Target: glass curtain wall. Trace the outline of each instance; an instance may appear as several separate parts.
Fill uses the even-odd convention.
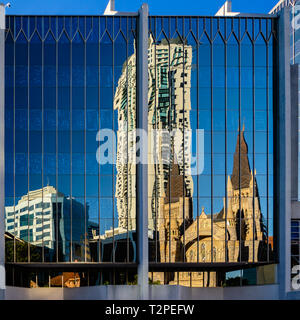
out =
[[[291,59],[290,61],[291,65],[298,65],[298,73],[299,75],[300,51],[300,32],[298,24],[298,17],[299,13],[298,6],[296,4],[295,6],[291,6],[289,9],[290,13],[290,19],[291,23],[290,28],[290,32],[291,36],[290,41],[290,49]],[[298,198],[293,200],[300,200],[300,181],[299,177],[300,167],[300,160],[298,160]],[[298,149],[298,156],[299,158],[300,150],[300,144],[299,142]],[[300,116],[300,109],[298,105],[298,120]],[[299,78],[298,81],[298,97],[300,92],[299,87]],[[298,134],[300,137],[300,130],[298,127]]]
[[[136,17],[7,16],[5,79],[6,83],[5,120],[5,189],[6,263],[81,262],[120,262],[127,263],[136,261],[136,178],[135,161],[136,97],[138,86],[136,79],[136,45],[137,21]],[[274,209],[273,204],[273,101],[274,57],[277,43],[275,20],[266,18],[170,17],[151,16],[149,20],[148,61],[148,191],[148,227],[150,267],[170,263],[174,266],[181,264],[202,267],[240,265],[262,263],[274,263],[273,230]],[[153,272],[151,282],[199,286],[217,286],[222,276],[216,272],[174,272],[171,267],[168,273]],[[64,286],[64,279],[75,287],[78,277],[84,282],[81,270],[68,275],[64,271],[51,274],[50,285]],[[85,272],[84,277],[96,277]],[[41,277],[37,272],[32,278]]]
[[[149,18],[149,44],[148,48],[149,84],[149,118],[148,131],[156,133],[149,153],[159,159],[149,166],[149,228],[152,232],[150,243],[150,264],[173,263],[218,264],[272,262],[273,257],[273,56],[276,43],[275,25],[273,19],[240,18],[164,17],[154,16]],[[191,272],[176,273],[171,271],[163,276],[157,272],[152,280],[172,284],[182,284],[217,285],[217,275],[213,272],[209,277],[202,272]]]
[[[116,141],[119,135],[126,137],[127,133],[135,124],[127,97],[133,100],[132,91],[135,53],[136,17],[122,17],[6,16],[5,79],[6,83],[5,120],[5,189],[6,261],[11,263],[38,262],[134,262],[136,258],[135,245],[135,195],[134,172],[127,165],[114,160],[117,155]],[[107,156],[106,143],[112,152]],[[131,190],[127,192],[129,182]]]

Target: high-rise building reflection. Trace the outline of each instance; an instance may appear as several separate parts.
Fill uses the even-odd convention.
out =
[[[75,199],[71,199],[55,189],[53,186],[47,186],[41,189],[31,191],[22,197],[15,206],[8,206],[5,208],[6,224],[6,231],[18,239],[27,242],[36,247],[42,247],[45,249],[44,256],[45,261],[70,261],[71,257],[71,252],[70,243],[72,237],[73,247],[72,253],[73,255],[73,261],[85,261],[85,253],[89,262],[90,260],[90,253],[85,234],[85,210],[84,205]],[[71,223],[71,214],[72,220],[76,222]],[[88,205],[87,207],[87,217],[88,215]],[[15,259],[19,260],[18,255]]]
[[[191,170],[192,164],[192,144],[190,131],[196,129],[191,123],[196,123],[193,111],[191,89],[197,87],[192,76],[194,47],[178,37],[157,42],[150,36],[148,50],[148,74],[149,78],[148,99],[148,143],[149,147],[148,184],[149,232],[150,262],[167,263],[247,263],[266,262],[272,254],[272,247],[268,248],[270,235],[266,231],[255,168],[250,167],[248,149],[244,128],[235,127],[237,140],[228,139],[227,143],[236,149],[234,153],[228,155],[227,161],[233,163],[233,169],[230,176],[223,175],[226,186],[225,196],[217,198],[212,192],[207,198],[215,206],[210,206],[194,192],[198,187],[194,182]],[[116,203],[116,215],[112,204],[110,212],[105,212],[103,216],[112,217],[117,220],[103,227],[106,218],[100,219],[96,223],[98,212],[93,215],[93,221],[89,221],[89,201],[82,196],[80,201],[74,197],[67,196],[51,186],[31,191],[20,199],[16,205],[6,207],[6,226],[7,244],[14,242],[19,249],[15,255],[7,255],[11,261],[24,262],[42,261],[59,262],[125,262],[136,261],[136,168],[133,160],[135,156],[135,140],[131,138],[136,128],[136,87],[136,55],[134,52],[124,63],[115,93],[113,107],[118,112],[116,180],[114,187]],[[172,271],[164,275],[156,272],[152,280],[162,283],[190,285],[190,275],[185,272],[177,273]],[[216,286],[219,275],[215,272],[201,272],[193,274],[193,285],[206,286]],[[70,286],[78,286],[77,275],[64,277]],[[58,276],[53,279],[53,285],[64,285],[63,277]],[[102,202],[106,200],[105,196],[99,199],[99,210],[102,214]],[[181,135],[171,135],[172,130],[177,130]],[[206,133],[211,137],[213,128],[209,128]],[[210,189],[209,185],[202,185],[202,189]],[[30,252],[37,251],[36,255],[28,254],[28,247]],[[214,171],[211,167],[210,179]],[[215,153],[222,152],[214,148]],[[197,206],[201,209],[196,211]]]
[[[219,212],[210,212],[210,208],[203,206],[197,216],[193,215],[194,187],[191,172],[191,136],[183,133],[191,130],[191,100],[193,47],[187,44],[183,44],[179,38],[174,38],[169,41],[165,39],[156,44],[150,36],[148,51],[149,80],[148,103],[148,127],[149,163],[148,167],[149,191],[149,231],[150,261],[165,262],[212,263],[239,263],[250,262],[255,263],[268,260],[267,254],[272,257],[272,247],[268,245],[267,234],[261,207],[255,168],[253,173],[249,161],[248,148],[245,136],[245,127],[235,129],[238,131],[237,140],[228,142],[236,146],[232,157],[233,169],[230,176],[226,177],[226,195],[223,199],[223,206]],[[134,182],[135,167],[130,163],[122,164],[120,159],[129,159],[128,150],[132,150],[128,144],[130,134],[135,128],[136,101],[135,80],[136,76],[134,55],[128,59],[129,73],[124,69],[119,81],[115,97],[115,107],[118,111],[119,119],[116,196],[118,200],[119,226],[133,230],[135,229],[135,209]],[[171,272],[166,276],[156,272],[153,280],[168,283],[179,283],[190,286],[190,274],[183,272],[179,273]],[[193,284],[201,286],[213,286],[217,284],[218,274],[214,272],[200,272],[193,275]],[[182,133],[181,139],[165,134],[175,129]],[[127,78],[129,82],[130,95],[123,89]],[[158,136],[152,135],[156,129],[165,132]],[[211,202],[218,201],[211,196]],[[153,163],[153,158],[158,160]]]

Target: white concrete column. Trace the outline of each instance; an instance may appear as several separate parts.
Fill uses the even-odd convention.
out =
[[[148,245],[148,165],[144,163],[139,163],[137,166],[137,234],[138,260],[138,282],[140,295],[139,299],[147,300],[149,295],[148,274],[149,267],[148,254],[149,250]],[[138,22],[137,62],[137,128],[145,131],[146,133],[148,130],[148,4],[143,4],[139,11]],[[140,155],[146,155],[146,157],[140,157],[148,159],[148,139],[141,144]]]
[[[279,71],[278,75],[279,85],[278,105],[277,124],[277,156],[279,161],[277,161],[277,171],[278,175],[277,180],[277,213],[279,237],[278,243],[279,247],[278,284],[279,282],[279,298],[282,299],[286,298],[286,294],[291,290],[291,230],[291,153],[291,85],[290,62],[290,29],[289,8],[284,8],[280,14],[278,24],[278,53]]]
[[[5,171],[4,162],[4,148],[5,144],[4,135],[4,129],[5,121],[4,114],[5,94],[4,77],[5,63],[4,59],[5,55],[5,5],[0,3],[0,300],[4,299],[5,281],[5,240],[4,236],[5,230],[5,196],[4,169]]]

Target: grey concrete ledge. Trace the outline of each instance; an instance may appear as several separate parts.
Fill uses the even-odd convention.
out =
[[[156,285],[149,286],[149,300],[275,300],[279,299],[278,292],[279,289],[278,285],[250,286],[244,287],[212,288],[192,288],[180,286]],[[125,286],[102,286],[75,288],[32,288],[6,287],[5,299],[8,300],[138,300],[139,294],[139,286]],[[297,296],[298,298],[300,294],[299,291]]]

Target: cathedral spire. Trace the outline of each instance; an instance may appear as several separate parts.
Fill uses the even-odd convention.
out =
[[[237,140],[235,152],[234,157],[233,172],[232,170],[231,180],[234,191],[235,190],[239,189],[239,183],[241,188],[245,188],[249,187],[250,182],[251,178],[251,173],[248,156],[248,147],[244,136],[245,126],[243,123],[243,127],[241,132],[239,129],[239,134]]]
[[[170,174],[167,185],[166,190],[166,194],[165,203],[171,202],[177,202],[179,198],[184,196],[184,193],[186,193],[186,190],[184,190],[184,182],[183,177],[180,173],[179,164],[178,166],[176,155],[174,152],[174,146],[173,148],[173,155],[171,166]]]

